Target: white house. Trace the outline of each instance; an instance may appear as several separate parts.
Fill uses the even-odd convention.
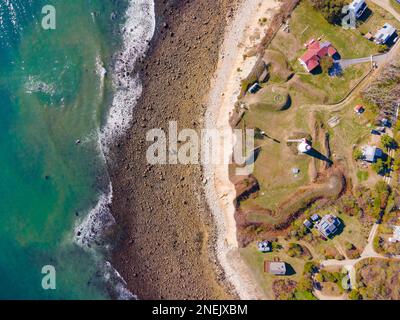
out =
[[[400,241],[400,226],[394,226],[393,236],[388,238],[389,242],[395,243]]]
[[[365,0],[355,0],[349,5],[349,9],[354,12],[357,19],[361,17],[367,8],[368,8],[366,3]]]
[[[375,38],[375,43],[380,44],[384,44],[395,34],[396,30],[391,24],[387,23],[385,23],[383,27],[377,32],[374,38]]]

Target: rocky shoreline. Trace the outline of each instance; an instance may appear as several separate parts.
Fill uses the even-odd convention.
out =
[[[140,299],[228,299],[237,298],[218,263],[213,249],[216,238],[212,215],[207,206],[201,182],[203,178],[200,166],[190,165],[174,165],[150,166],[146,160],[146,149],[151,144],[146,142],[146,131],[155,128],[161,128],[168,132],[168,121],[177,121],[179,128],[193,128],[199,130],[203,127],[203,116],[206,109],[205,101],[217,63],[227,21],[232,17],[237,5],[236,1],[221,0],[183,1],[156,1],[156,32],[147,56],[138,68],[143,82],[143,94],[134,109],[132,129],[111,148],[110,174],[114,192],[111,209],[117,223],[117,238],[112,257],[112,264],[126,281],[129,289]]]

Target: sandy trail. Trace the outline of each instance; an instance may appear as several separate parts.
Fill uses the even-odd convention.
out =
[[[216,129],[224,133],[225,140],[223,147],[231,155],[233,145],[232,130],[228,121],[240,91],[240,81],[249,74],[257,59],[256,57],[248,58],[244,60],[243,56],[248,49],[254,46],[264,35],[267,26],[260,26],[259,20],[266,17],[268,22],[273,15],[275,9],[279,8],[280,2],[273,0],[264,1],[260,0],[244,0],[235,17],[227,29],[224,40],[217,69],[212,81],[207,110],[205,117],[205,127],[209,129]],[[228,165],[222,162],[218,164],[210,164],[204,165],[204,173],[207,182],[205,186],[207,199],[214,216],[218,234],[217,246],[216,251],[221,265],[224,269],[228,280],[232,283],[241,299],[261,299],[265,297],[240,256],[236,234],[236,223],[234,217],[235,209],[234,205],[235,189],[229,178]]]

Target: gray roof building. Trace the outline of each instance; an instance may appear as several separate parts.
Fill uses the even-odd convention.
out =
[[[365,0],[354,0],[349,6],[350,10],[353,10],[355,14],[356,18],[360,18],[367,8],[367,4],[366,4]]]
[[[257,243],[257,246],[259,251],[264,253],[269,252],[272,250],[272,247],[270,242],[265,240],[266,241],[261,241]]]
[[[264,264],[264,271],[275,275],[285,275],[286,273],[286,263],[284,262],[275,262],[265,261]]]
[[[314,222],[318,221],[320,218],[321,217],[317,214],[313,214],[311,217],[311,220]]]
[[[313,225],[307,218],[306,220],[304,220],[303,224],[306,228],[310,229],[314,226]]]
[[[326,238],[328,238],[335,234],[338,230],[338,228],[341,224],[340,220],[335,216],[331,214],[329,214],[322,217],[322,218],[319,222],[315,224],[316,229]]]
[[[378,44],[384,44],[393,36],[396,31],[396,30],[391,24],[387,23],[385,23],[383,27],[376,33],[374,42],[375,41]]]
[[[373,163],[378,159],[376,158],[382,158],[383,156],[383,151],[375,146],[364,146],[361,151],[362,151],[363,159],[368,162]]]

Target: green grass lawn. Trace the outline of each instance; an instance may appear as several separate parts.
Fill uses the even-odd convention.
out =
[[[340,102],[349,93],[350,89],[356,85],[360,79],[368,73],[369,69],[369,65],[361,64],[363,65],[358,65],[352,66],[344,70],[342,77],[331,77],[324,73],[315,75],[302,73],[298,75],[303,86],[305,85],[311,88],[311,89],[314,94],[303,92],[304,100],[310,103],[332,104]],[[297,84],[293,82],[290,92],[294,90],[298,90]]]
[[[258,252],[255,244],[251,244],[248,247],[239,249],[242,257],[250,268],[257,282],[263,291],[267,299],[274,299],[274,295],[272,291],[272,285],[274,280],[285,278],[286,279],[291,279],[295,281],[301,280],[304,267],[306,260],[302,258],[293,258],[287,255],[283,249],[279,250],[279,252],[263,253]],[[264,260],[273,261],[276,258],[289,264],[294,270],[296,274],[285,276],[276,276],[264,272]],[[304,292],[299,292],[299,296],[295,298],[306,300],[313,299],[311,295]]]
[[[358,170],[357,173],[357,177],[359,182],[361,183],[367,180],[368,180],[369,175],[368,171],[360,170]]]
[[[312,8],[308,1],[303,1],[295,10],[290,21],[291,34],[285,34],[281,33],[273,40],[273,47],[285,53],[292,65],[306,48],[302,45],[314,37],[316,39],[321,37],[324,40],[331,41],[343,58],[355,58],[368,56],[378,52],[378,46],[371,42],[361,36],[359,31],[355,30],[346,30],[340,26],[330,24],[321,14]]]
[[[378,6],[370,1],[367,1],[368,6],[372,12],[372,13],[365,22],[360,22],[357,29],[359,32],[365,34],[369,32],[373,35],[381,28],[383,27],[384,23],[390,23],[398,29],[400,28],[400,22],[391,14],[384,9]],[[392,4],[395,9],[400,12],[400,5],[394,0],[392,0]]]

